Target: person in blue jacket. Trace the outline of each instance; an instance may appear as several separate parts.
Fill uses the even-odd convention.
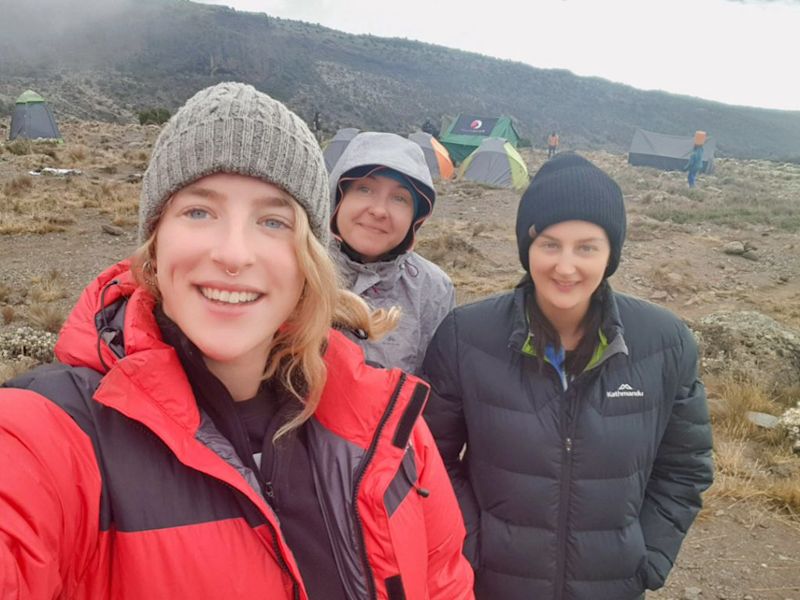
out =
[[[541,167],[519,202],[516,229],[519,257],[526,274],[515,290],[452,310],[437,330],[424,358],[423,371],[433,389],[425,414],[455,488],[467,528],[465,552],[474,569],[477,600],[633,600],[662,586],[674,563],[682,542],[701,506],[701,493],[712,483],[711,434],[705,391],[698,375],[698,351],[693,335],[681,320],[660,306],[613,291],[608,281],[619,265],[626,231],[625,208],[621,189],[606,173],[576,153],[559,153]]]
[[[686,166],[685,166],[684,170],[688,171],[688,184],[690,188],[694,188],[696,183],[696,177],[703,167],[703,156],[704,150],[703,145],[696,144],[693,149]]]

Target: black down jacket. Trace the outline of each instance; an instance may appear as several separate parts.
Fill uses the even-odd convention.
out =
[[[465,552],[476,570],[476,598],[496,600],[621,600],[638,598],[644,590],[661,588],[673,564],[682,541],[701,506],[701,494],[712,482],[711,433],[704,389],[697,375],[697,346],[687,327],[670,312],[644,301],[611,292],[602,330],[608,344],[600,361],[564,387],[555,369],[547,363],[541,371],[535,358],[522,351],[528,335],[524,296],[533,292],[532,285],[453,310],[438,328],[425,358],[424,371],[434,390],[425,413],[457,493],[468,530]]]

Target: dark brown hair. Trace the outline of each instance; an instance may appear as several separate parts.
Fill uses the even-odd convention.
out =
[[[582,336],[576,348],[568,353],[565,363],[565,370],[567,374],[573,377],[583,372],[593,356],[598,344],[598,333],[605,317],[608,298],[610,291],[607,280],[605,278],[592,295],[589,307],[580,324]],[[528,276],[527,280],[530,290],[526,300],[528,309],[529,325],[533,346],[541,370],[544,366],[545,348],[551,344],[557,351],[562,346],[560,336],[552,324],[542,312],[536,301],[534,288]]]

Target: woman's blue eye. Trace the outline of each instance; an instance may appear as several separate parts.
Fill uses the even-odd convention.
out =
[[[272,229],[276,229],[291,228],[288,224],[281,220],[273,218],[267,218],[262,221],[262,224],[266,227]]]
[[[189,218],[194,219],[203,219],[207,217],[208,213],[205,209],[194,208],[187,211],[186,214]]]
[[[394,200],[399,203],[404,204],[410,204],[411,200],[408,196],[400,194],[394,197]]]
[[[356,187],[356,190],[361,193],[369,193],[371,192],[371,188],[367,185],[361,184]]]

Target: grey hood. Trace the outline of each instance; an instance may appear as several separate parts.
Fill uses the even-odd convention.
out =
[[[362,177],[370,173],[375,168],[387,167],[407,176],[422,197],[422,205],[417,212],[409,234],[401,245],[404,252],[413,248],[415,233],[432,212],[435,201],[435,192],[431,175],[421,148],[415,143],[396,134],[379,132],[363,132],[353,138],[335,165],[329,178],[331,206],[331,228],[336,233],[335,221],[337,208],[342,194],[342,184],[350,177]]]

